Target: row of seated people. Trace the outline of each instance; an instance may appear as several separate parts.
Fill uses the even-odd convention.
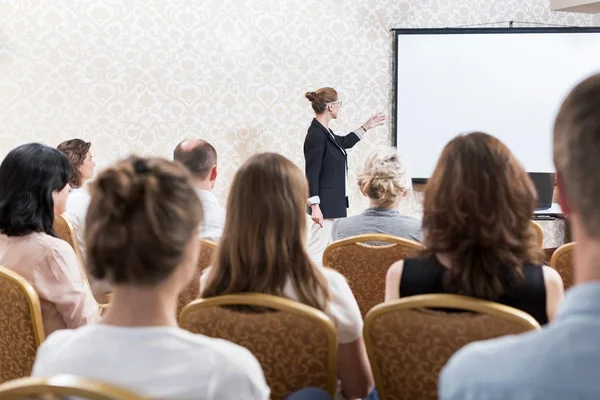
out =
[[[40,375],[70,372],[144,389],[153,395],[174,395],[154,388],[143,381],[119,382],[123,368],[150,365],[168,355],[163,352],[143,356],[135,352],[136,346],[146,345],[140,335],[169,347],[184,334],[177,329],[122,329],[126,327],[147,326],[157,317],[158,326],[177,326],[172,304],[194,274],[198,257],[198,227],[202,225],[200,198],[195,195],[191,177],[181,166],[164,160],[137,158],[123,161],[101,173],[90,188],[92,193],[85,224],[86,261],[90,275],[98,282],[109,282],[115,289],[112,305],[100,324],[91,325],[76,331],[64,330],[50,336],[41,349],[34,373]],[[303,173],[288,160],[278,154],[259,154],[248,160],[235,175],[227,207],[227,219],[214,264],[201,278],[201,297],[250,292],[269,293],[293,299],[326,312],[337,326],[339,347],[339,375],[343,392],[351,398],[366,396],[372,388],[372,379],[362,337],[362,318],[353,295],[343,276],[329,268],[317,268],[306,253],[304,207],[307,188]],[[51,237],[52,230],[49,236],[37,231],[22,235],[5,235],[8,242],[1,263],[20,273],[33,283],[43,301],[45,329],[47,333],[63,328],[71,328],[98,321],[97,305],[83,283],[73,251],[66,243]],[[68,192],[66,158],[57,151],[39,144],[27,144],[13,150],[0,167],[0,178],[9,173],[6,187],[12,187],[14,199],[36,193],[37,187],[21,188],[15,183],[31,171],[35,183],[52,195],[55,214],[62,213]],[[475,133],[454,139],[443,154],[433,180],[442,172],[456,170],[457,166],[444,159],[450,155],[457,159],[471,159],[476,154],[463,154],[464,150],[489,152],[489,161],[505,158],[511,162],[504,183],[521,182],[513,190],[523,190],[524,204],[519,231],[511,232],[535,256],[539,250],[534,235],[529,229],[529,217],[536,200],[526,174],[501,143],[489,135]],[[444,291],[442,277],[446,268],[439,257],[429,253],[420,258],[401,261],[390,269],[386,298],[393,299],[403,294],[436,293],[436,284]],[[493,299],[524,309],[544,324],[549,319],[546,305],[539,302],[545,290],[543,280],[531,280],[526,271],[524,283],[516,280],[514,292],[509,281],[501,295],[469,292],[473,296]],[[30,251],[41,241],[52,249],[47,265],[34,265],[39,253]],[[255,361],[244,361],[253,382],[264,380]],[[196,351],[186,350],[191,358],[204,357],[207,347],[214,351],[215,346],[205,344]],[[115,355],[123,348],[128,349],[133,365],[127,366]],[[517,265],[514,269],[534,270],[543,275],[541,267]],[[147,316],[136,307],[151,309],[154,302],[156,314]],[[174,281],[158,292],[155,286],[165,279]],[[12,213],[13,217],[26,220],[27,214]],[[501,215],[509,217],[511,209],[505,209]],[[7,228],[18,229],[10,219]],[[106,368],[115,371],[109,375],[102,373]],[[92,348],[85,345],[91,342],[98,344]],[[459,291],[448,285],[448,292]],[[162,291],[172,294],[168,300]],[[263,387],[259,399],[268,390]],[[142,380],[151,377],[144,372]],[[107,368],[112,360],[115,368]],[[482,276],[480,286],[486,286]]]
[[[160,159],[132,157],[108,167],[92,182],[90,202],[85,220],[86,266],[93,279],[108,282],[114,291],[111,305],[99,324],[98,307],[80,271],[73,248],[56,238],[52,227],[54,215],[63,213],[68,195],[69,162],[60,151],[38,144],[24,144],[10,152],[0,166],[0,263],[24,276],[39,293],[47,339],[40,348],[33,374],[43,376],[68,372],[132,388],[155,398],[213,398],[216,392],[221,397],[268,398],[270,392],[256,359],[249,352],[230,343],[191,334],[178,328],[175,313],[178,294],[187,286],[196,268],[200,250],[197,239],[204,212],[189,172],[179,164]],[[503,144],[485,133],[460,135],[446,145],[426,190],[422,225],[424,250],[418,257],[397,262],[388,271],[386,294],[388,300],[420,293],[456,293],[492,300],[523,309],[542,323],[552,319],[563,295],[561,279],[556,272],[541,265],[542,256],[529,222],[536,203],[535,190],[522,167]],[[272,152],[253,156],[238,169],[230,190],[224,227],[215,261],[201,279],[201,297],[206,298],[229,294],[255,292],[287,297],[326,312],[338,330],[338,375],[341,393],[350,399],[373,395],[373,380],[362,337],[362,319],[356,301],[344,277],[332,270],[316,266],[307,253],[305,213],[307,186],[304,174],[289,160]],[[599,150],[600,121],[594,113],[600,105],[600,75],[576,87],[559,112],[555,130],[555,156],[557,171],[568,180],[560,202],[572,219],[576,241],[587,243],[578,259],[583,264],[592,265],[596,248],[592,239],[597,235],[596,189],[582,179],[590,172],[588,162]],[[559,329],[556,322],[541,335],[502,342],[502,352],[496,351],[496,344],[470,346],[458,354],[442,374],[442,398],[495,398],[500,381],[504,398],[518,398],[519,392],[511,392],[512,379],[523,378],[510,370],[523,352],[533,364],[532,346]],[[552,397],[551,384],[563,383],[561,394],[585,391],[593,382],[575,388],[562,379],[529,388]],[[494,389],[486,389],[486,368],[491,368],[501,360],[502,375],[494,374]],[[544,362],[527,369],[530,379],[544,380]],[[589,284],[571,297],[571,303],[596,294]],[[582,266],[579,281],[597,279],[598,271]],[[570,327],[563,322],[565,335]]]

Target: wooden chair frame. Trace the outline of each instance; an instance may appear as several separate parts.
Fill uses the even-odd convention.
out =
[[[203,299],[197,299],[186,306],[183,310],[179,319],[179,325],[185,327],[187,316],[197,310],[207,309],[216,307],[236,305],[244,305],[269,308],[275,310],[313,319],[322,329],[328,339],[329,345],[327,359],[328,366],[327,377],[327,392],[334,398],[337,386],[337,331],[335,326],[328,316],[324,312],[301,303],[281,297],[256,293],[242,293],[244,294],[226,295]]]
[[[445,308],[456,309],[483,314],[487,314],[496,317],[504,319],[517,324],[528,330],[541,330],[539,323],[530,315],[518,309],[497,303],[473,298],[465,296],[445,294],[429,294],[412,296],[381,304],[373,308],[366,316],[363,331],[363,335],[373,374],[379,398],[383,400],[388,398],[381,371],[376,360],[376,354],[374,340],[371,336],[370,327],[380,316],[400,310],[412,309],[435,308]]]
[[[573,252],[575,248],[575,242],[570,242],[559,247],[552,255],[550,262],[550,266],[558,272],[557,265],[559,258],[565,254],[563,253],[572,252]],[[571,288],[575,282],[571,282]],[[568,289],[568,287],[564,289]]]
[[[5,400],[15,400],[43,394],[48,394],[59,396],[58,398],[70,397],[83,398],[91,400],[145,400],[145,398],[126,390],[110,385],[70,375],[59,375],[46,378],[29,377],[15,380],[0,385],[0,399]]]
[[[399,245],[417,250],[423,248],[423,245],[415,241],[387,234],[363,234],[350,237],[336,241],[328,245],[324,251],[322,259],[323,265],[327,267],[327,257],[331,251],[337,248],[353,244],[357,244],[369,248],[384,249],[389,248],[395,245]],[[385,245],[371,245],[364,242],[385,242],[390,243]]]
[[[532,220],[531,223],[538,236],[537,237],[537,243],[539,248],[543,248],[543,244],[544,236],[543,230],[540,224]]]

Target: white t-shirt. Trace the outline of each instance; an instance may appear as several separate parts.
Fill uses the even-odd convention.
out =
[[[219,202],[215,195],[210,191],[198,189],[196,192],[202,203],[204,213],[204,217],[201,225],[199,228],[199,237],[205,239],[210,239],[214,241],[218,241],[222,234],[224,228],[226,211],[219,203]]]
[[[50,335],[38,350],[32,375],[40,377],[61,374],[71,374],[112,384],[150,398],[179,399],[250,399],[265,400],[269,398],[270,392],[258,361],[247,349],[224,340],[216,339],[192,333],[176,327],[121,327],[98,324],[86,326],[75,330],[62,330]]]
[[[363,322],[359,307],[353,294],[345,278],[338,272],[329,268],[319,268],[326,278],[331,295],[331,299],[328,303],[325,313],[330,317],[337,329],[339,345],[353,342],[362,336]],[[293,300],[298,301],[298,297],[290,281],[284,287],[284,294],[286,298]],[[200,279],[200,286],[201,290],[208,276],[208,269],[206,269]]]
[[[68,196],[66,206],[66,216],[72,224],[75,231],[76,237],[84,262],[85,262],[85,253],[86,247],[84,239],[85,221],[88,207],[91,199],[90,195],[85,187],[80,188],[71,189]]]

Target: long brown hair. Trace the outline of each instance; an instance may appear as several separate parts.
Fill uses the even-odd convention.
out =
[[[77,138],[69,140],[63,142],[58,145],[57,149],[65,154],[69,160],[71,171],[70,169],[69,183],[72,188],[79,188],[83,183],[81,173],[79,169],[84,162],[87,154],[91,146],[91,142],[86,142],[80,139]]]
[[[115,284],[153,285],[167,278],[180,264],[189,241],[197,236],[197,227],[202,219],[202,207],[193,187],[190,174],[183,166],[160,158],[141,158],[133,156],[109,167],[100,174],[91,186],[91,199],[86,218],[85,235],[87,246],[87,268],[96,279],[105,279]]]
[[[506,146],[497,139],[484,133],[477,132],[466,135],[459,135],[446,145],[425,190],[423,224],[425,249],[423,256],[442,254],[449,256],[451,264],[444,283],[447,291],[495,301],[508,287],[518,285],[523,279],[522,264],[527,263],[541,264],[543,254],[536,244],[536,234],[531,225],[531,220],[537,199],[536,191],[528,175]]]
[[[301,170],[285,157],[272,153],[261,153],[253,156],[245,162],[235,175],[230,191],[227,204],[226,220],[217,255],[201,294],[204,298],[222,295],[251,292],[282,296],[287,282],[291,283],[301,302],[324,311],[330,296],[325,277],[312,262],[305,249],[306,219],[304,212],[308,192],[306,179]]]

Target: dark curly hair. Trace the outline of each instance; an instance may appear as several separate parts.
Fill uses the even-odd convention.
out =
[[[91,142],[86,142],[78,138],[62,142],[57,148],[60,151],[64,153],[67,157],[71,166],[69,178],[69,184],[74,188],[79,188],[83,184],[81,172],[78,170],[84,162],[87,154],[91,146]]]

